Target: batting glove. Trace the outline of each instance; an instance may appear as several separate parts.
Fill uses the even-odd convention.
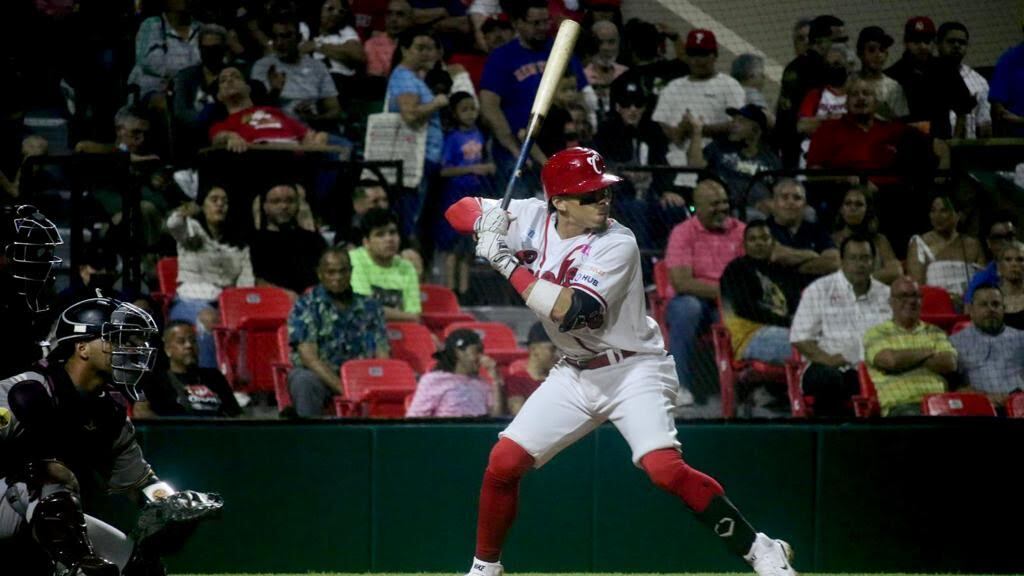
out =
[[[504,235],[493,232],[483,231],[478,236],[476,247],[476,255],[487,260],[494,269],[508,279],[520,264],[506,243]]]
[[[491,232],[503,235],[507,235],[509,226],[511,221],[508,212],[499,205],[495,205],[487,209],[474,223],[474,231],[479,234],[483,232]]]

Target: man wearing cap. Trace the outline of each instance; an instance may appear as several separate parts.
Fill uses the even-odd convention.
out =
[[[883,72],[888,59],[890,48],[895,40],[879,26],[868,26],[861,30],[857,42],[857,55],[861,63],[859,77],[874,87],[878,104],[877,115],[883,119],[892,120],[907,116],[909,112],[907,105],[906,98],[901,85]]]
[[[969,42],[969,33],[967,28],[962,22],[950,21],[940,25],[937,34],[937,43],[939,59],[948,59],[950,65],[957,68],[970,93],[975,99],[977,105],[964,117],[964,137],[970,139],[991,137],[992,130],[991,108],[989,102],[989,82],[972,68],[963,63]],[[950,124],[954,126],[959,122],[955,111],[950,111]]]
[[[726,111],[732,119],[727,139],[716,139],[702,149],[692,142],[689,151],[689,162],[692,167],[705,168],[726,185],[732,206],[747,208],[749,216],[749,209],[756,210],[762,216],[769,214],[770,192],[764,182],[758,179],[752,187],[754,176],[760,172],[779,170],[783,167],[781,161],[763,142],[768,130],[767,118],[763,109],[755,105],[749,104],[740,108],[730,108]]]
[[[713,32],[705,29],[693,29],[687,36],[685,51],[691,74],[668,83],[660,95],[651,119],[661,124],[671,144],[668,155],[669,163],[676,166],[687,166],[687,151],[691,137],[701,139],[702,146],[710,143],[710,138],[727,134],[730,124],[726,109],[742,107],[746,99],[743,87],[731,76],[717,72],[715,68],[718,52],[717,40]],[[696,176],[691,174],[677,176],[675,183],[682,186],[696,186]],[[701,123],[698,130],[695,121]]]
[[[510,374],[505,380],[505,388],[506,400],[509,412],[513,417],[517,414],[526,400],[540,385],[547,377],[550,371],[560,359],[560,355],[544,329],[541,323],[537,322],[530,329],[527,342],[529,353],[526,366],[524,371]]]
[[[906,95],[909,111],[908,122],[920,124],[921,128],[936,138],[962,137],[964,133],[963,117],[975,107],[975,101],[959,72],[959,63],[954,63],[946,58],[936,58],[933,54],[936,29],[933,21],[924,15],[908,19],[904,31],[905,52],[899,61],[886,70],[886,74],[900,83]],[[950,110],[957,114],[956,125],[950,125]]]
[[[784,70],[777,108],[776,133],[784,164],[788,168],[796,168],[799,160],[801,138],[796,130],[798,110],[808,91],[824,85],[827,71],[825,57],[834,43],[845,43],[847,39],[844,22],[833,15],[821,15],[811,20],[808,33],[808,48],[802,55],[798,56],[788,64]]]

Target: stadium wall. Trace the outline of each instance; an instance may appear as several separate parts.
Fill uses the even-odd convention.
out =
[[[294,572],[317,571],[456,572],[465,568],[473,551],[476,504],[482,470],[501,423],[362,424],[265,422],[209,424],[163,422],[140,425],[139,435],[147,456],[161,476],[178,486],[223,493],[227,503],[222,518],[201,528],[185,552],[170,563],[174,570],[188,572]],[[774,424],[686,423],[678,428],[686,460],[716,476],[757,528],[794,544],[797,567],[806,572],[1022,572],[1016,521],[1024,512],[1019,494],[1024,474],[1016,464],[1024,439],[1024,422],[992,419],[927,423]],[[521,513],[503,558],[515,572],[734,572],[746,570],[676,500],[652,487],[642,472],[630,464],[629,448],[613,428],[606,425],[527,478],[522,486]],[[131,525],[128,505],[106,503],[103,515],[121,526]]]

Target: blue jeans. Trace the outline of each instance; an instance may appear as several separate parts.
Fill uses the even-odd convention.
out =
[[[696,353],[697,336],[719,318],[715,302],[689,295],[676,295],[667,305],[666,318],[669,328],[669,351],[675,360],[677,376],[681,385],[693,392],[693,364]]]
[[[216,348],[213,334],[197,321],[199,313],[205,309],[216,309],[217,302],[198,299],[187,299],[178,297],[174,300],[168,315],[168,321],[179,320],[195,325],[198,349],[198,365],[202,368],[218,368],[216,358]]]
[[[782,364],[792,356],[792,349],[789,339],[789,331],[786,327],[774,326],[764,326],[756,331],[739,357],[744,360],[756,360],[776,364]]]

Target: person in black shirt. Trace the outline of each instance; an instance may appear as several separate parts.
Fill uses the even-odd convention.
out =
[[[181,321],[171,321],[163,332],[164,350],[168,363],[168,370],[151,374],[142,383],[145,399],[134,403],[133,420],[164,416],[214,416],[231,417],[241,415],[241,410],[227,381],[217,369],[198,368],[198,352],[194,325]]]
[[[807,202],[804,187],[797,180],[783,179],[773,187],[773,214],[767,221],[770,230],[776,242],[772,260],[795,270],[804,276],[804,285],[808,284],[816,278],[836,271],[839,267],[839,254],[827,230],[818,223],[808,221],[806,217]]]
[[[254,233],[250,242],[250,254],[257,285],[276,286],[287,290],[294,299],[305,290],[317,283],[316,268],[321,252],[327,247],[324,239],[315,232],[301,228],[297,224],[299,197],[296,187],[291,184],[279,184],[268,189],[262,197],[261,208],[263,215],[261,228]]]

